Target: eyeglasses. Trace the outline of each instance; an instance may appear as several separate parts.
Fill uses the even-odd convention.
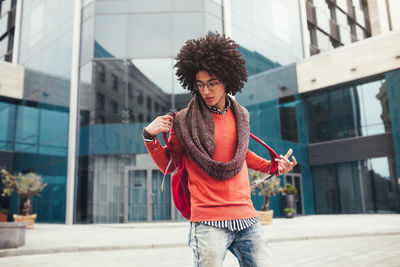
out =
[[[217,81],[210,81],[205,84],[202,82],[197,81],[197,82],[194,83],[194,88],[200,91],[203,91],[205,86],[211,91],[215,91],[218,87],[219,82]]]

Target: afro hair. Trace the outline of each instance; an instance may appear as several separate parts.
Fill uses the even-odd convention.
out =
[[[176,58],[177,62],[175,65],[177,77],[182,86],[193,93],[197,92],[194,86],[197,72],[201,70],[206,71],[210,74],[214,74],[222,83],[226,83],[226,93],[233,95],[241,91],[247,79],[248,74],[245,65],[245,60],[238,49],[239,46],[232,40],[224,35],[217,34],[214,36],[210,35],[197,39],[188,40],[182,48]]]

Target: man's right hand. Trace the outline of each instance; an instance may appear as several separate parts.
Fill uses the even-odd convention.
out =
[[[157,136],[159,133],[164,132],[168,133],[171,125],[171,121],[173,121],[173,117],[170,115],[162,115],[164,116],[160,116],[153,120],[145,129],[148,133],[154,136]]]

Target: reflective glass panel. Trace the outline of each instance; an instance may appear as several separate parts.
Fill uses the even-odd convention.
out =
[[[128,12],[167,12],[171,10],[171,1],[159,0],[145,0],[147,1],[139,0],[128,0]]]
[[[394,159],[384,157],[382,158],[373,158],[365,160],[312,167],[312,174],[316,212],[317,214],[336,213],[354,213],[389,212],[394,210],[396,205],[393,200],[399,194],[396,188],[398,185],[397,177],[394,166],[390,166],[390,162]]]
[[[14,138],[15,123],[16,109],[16,105],[2,102],[0,102],[0,125],[2,125],[2,127],[0,127],[0,150],[6,150],[10,151],[13,150]]]
[[[170,179],[170,175],[166,176],[164,183],[164,190],[160,195],[160,190],[163,178],[164,175],[158,170],[152,170],[152,192],[153,196],[152,207],[152,220],[171,220],[171,194]]]
[[[204,1],[192,0],[172,0],[173,6],[173,10],[178,11],[199,11],[204,9]]]
[[[96,13],[121,13],[126,12],[127,6],[127,1],[125,0],[97,0],[96,3]]]
[[[129,79],[128,82],[128,98],[129,100],[127,108],[132,115],[130,119],[133,122],[137,122],[141,123],[153,120],[157,116],[164,114],[170,111],[172,107],[171,96],[172,76],[172,59],[144,59],[142,60],[135,60],[129,61],[128,66]]]
[[[390,114],[386,86],[381,79],[379,80],[354,86],[341,87],[331,90],[325,90],[320,93],[313,94],[305,97],[308,116],[310,139],[311,142],[317,142],[357,136],[365,136],[379,134],[391,131],[390,120]]]
[[[96,61],[93,67],[93,88],[94,88],[92,97],[95,99],[94,110],[90,111],[94,113],[91,119],[96,123],[102,124],[121,123],[123,118],[123,111],[126,105],[125,103],[126,99],[125,96],[127,88],[126,83],[126,70],[124,61],[120,60],[104,60],[102,61]],[[116,127],[114,132],[119,135]]]
[[[80,60],[80,64],[84,64],[92,59],[93,55],[93,46],[94,48],[93,37],[94,33],[93,32],[93,22],[94,20],[95,19],[91,18],[82,23],[82,28],[81,39]]]
[[[131,60],[133,66],[137,68],[138,72],[142,75],[147,79],[152,82],[163,92],[168,94],[172,94],[172,86],[173,72],[172,59],[137,59]]]
[[[128,57],[133,58],[147,58],[172,57],[172,50],[170,38],[171,34],[171,14],[132,14],[128,16]]]
[[[126,55],[126,39],[127,15],[97,15],[96,18],[95,32],[94,49],[95,58],[124,58]]]
[[[199,38],[205,34],[204,23],[204,13],[173,13],[173,34],[174,54],[178,54],[180,50],[187,40]]]

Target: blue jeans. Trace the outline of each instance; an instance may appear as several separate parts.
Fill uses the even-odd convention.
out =
[[[191,222],[189,237],[189,246],[194,250],[194,267],[223,267],[223,261],[228,250],[232,252],[234,256],[238,259],[240,266],[258,267],[265,266],[273,266],[267,243],[267,241],[262,228],[259,222],[252,226],[241,231],[237,231],[233,232],[223,228],[218,228],[195,222]]]

